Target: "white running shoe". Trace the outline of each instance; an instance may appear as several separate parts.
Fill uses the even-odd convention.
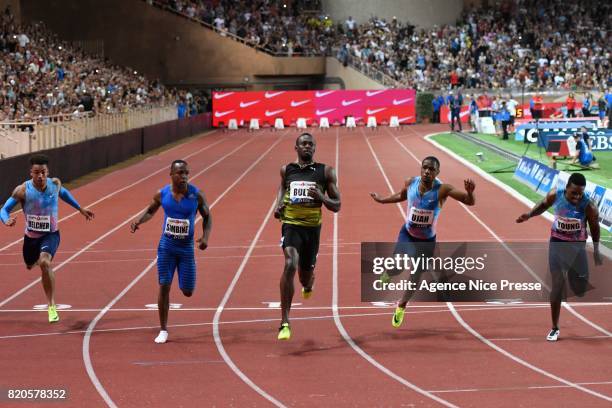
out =
[[[166,342],[168,338],[168,332],[165,330],[160,330],[159,334],[158,335],[155,339],[155,342],[159,344],[161,344],[166,343]]]
[[[552,328],[547,337],[546,336],[547,341],[557,341],[559,337],[560,332],[559,329]]]

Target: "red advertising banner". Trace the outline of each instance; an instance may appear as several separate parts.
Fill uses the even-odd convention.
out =
[[[378,123],[389,122],[391,116],[397,116],[401,124],[415,123],[416,117],[415,113],[416,91],[407,89],[383,89],[379,90],[331,90],[309,91],[269,91],[247,92],[213,92],[213,126],[218,127],[222,122],[226,127],[230,119],[236,119],[239,125],[245,125],[253,118],[259,119],[260,125],[268,124],[272,126],[276,118],[282,118],[286,126],[294,124],[298,118],[305,118],[308,124],[318,123],[321,117],[327,117],[330,124],[337,123],[343,124],[346,117],[351,116],[355,118],[357,122],[361,121],[365,122],[369,116],[376,117]]]
[[[542,118],[563,118],[564,114],[561,108],[566,104],[563,103],[543,103],[543,111]],[[450,109],[445,105],[441,107],[440,114],[440,123],[448,124],[451,120]],[[523,119],[531,120],[532,118],[531,112],[529,108],[529,104],[522,105],[517,105],[517,109],[523,109]],[[461,109],[460,117],[462,122],[467,123],[469,119],[469,107],[465,104]]]

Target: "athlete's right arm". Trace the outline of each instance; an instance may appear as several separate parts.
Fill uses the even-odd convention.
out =
[[[395,203],[405,201],[407,198],[407,191],[409,187],[413,180],[413,178],[405,180],[404,187],[400,191],[392,194],[386,197],[380,197],[377,193],[371,192],[370,195],[376,202],[385,204],[388,203]]]
[[[287,166],[283,165],[280,170],[281,182],[277,194],[277,201],[276,208],[274,212],[274,216],[276,219],[280,219],[284,209],[284,205],[283,201],[285,193],[286,188],[285,187],[285,179],[286,167]]]
[[[0,219],[2,223],[10,227],[14,226],[16,223],[16,218],[14,217],[11,218],[10,215],[11,210],[19,203],[23,206],[25,199],[25,186],[23,184],[15,188],[11,196],[7,200],[4,205],[0,210]]]
[[[519,216],[516,220],[517,223],[521,223],[528,220],[530,218],[540,215],[550,208],[554,203],[556,199],[556,189],[551,189],[544,199],[543,199],[531,209],[532,210]]]
[[[130,227],[132,234],[138,229],[140,224],[144,223],[150,220],[157,211],[161,205],[161,193],[159,190],[154,196],[152,201],[147,208],[136,221],[132,222]]]

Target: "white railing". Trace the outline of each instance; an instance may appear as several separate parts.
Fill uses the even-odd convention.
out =
[[[0,159],[22,154],[59,147],[95,138],[123,132],[131,129],[140,128],[171,120],[177,119],[177,111],[175,106],[168,106],[135,110],[123,113],[100,114],[94,115],[84,114],[78,117],[71,115],[57,115],[39,118],[35,121],[21,121],[0,122]]]

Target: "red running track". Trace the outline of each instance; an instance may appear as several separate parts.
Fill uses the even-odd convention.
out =
[[[95,202],[96,220],[88,225],[79,215],[61,221],[62,245],[56,258],[58,303],[71,305],[55,326],[46,323],[46,313],[33,311],[32,306],[45,302],[36,271],[26,271],[21,262],[20,246],[21,228],[3,229],[0,238],[0,271],[6,278],[0,288],[1,358],[9,369],[1,371],[0,388],[66,388],[69,396],[62,406],[478,406],[610,406],[612,391],[609,306],[603,305],[574,305],[575,314],[562,310],[562,341],[550,345],[543,339],[549,326],[547,305],[491,306],[480,304],[417,304],[409,306],[404,326],[397,330],[390,327],[391,308],[360,303],[359,243],[363,241],[394,241],[403,219],[397,206],[376,204],[369,198],[369,191],[388,192],[387,179],[394,188],[419,171],[418,159],[434,153],[442,160],[441,179],[459,186],[467,176],[477,181],[477,205],[468,209],[449,201],[441,213],[438,236],[441,241],[478,240],[547,240],[549,223],[542,218],[531,220],[527,227],[514,224],[515,217],[526,209],[523,204],[422,139],[424,135],[444,128],[416,126],[395,133],[389,130],[314,132],[318,142],[316,160],[336,166],[344,207],[336,217],[325,210],[314,298],[301,300],[298,283],[292,312],[293,340],[279,344],[275,337],[281,311],[272,302],[279,302],[278,285],[284,259],[279,248],[280,224],[269,214],[278,184],[279,166],[295,159],[294,143],[297,132],[211,133],[74,190],[74,195],[85,205]],[[214,216],[210,248],[197,254],[199,280],[195,296],[186,299],[174,288],[170,300],[183,306],[170,312],[170,341],[163,346],[152,343],[158,329],[157,312],[144,306],[156,302],[157,283],[154,263],[159,232],[160,214],[133,236],[128,230],[128,222],[147,205],[155,190],[168,182],[167,168],[173,158],[188,157],[194,182],[205,191]],[[68,215],[72,212],[62,204],[59,214]]]

